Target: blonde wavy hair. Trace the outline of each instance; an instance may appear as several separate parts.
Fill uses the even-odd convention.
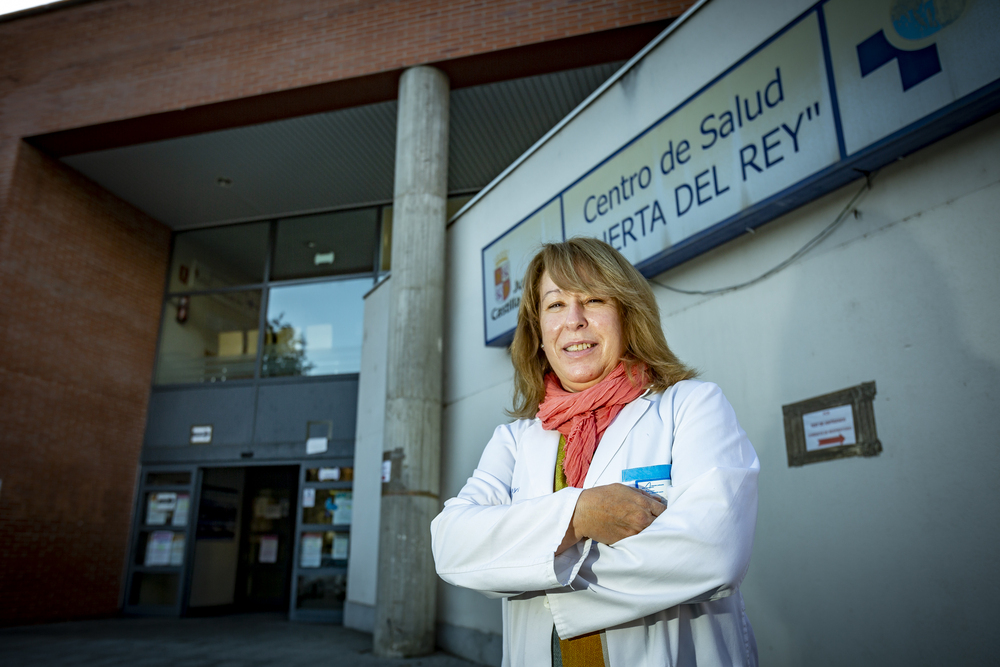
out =
[[[647,365],[646,386],[653,391],[662,391],[679,381],[696,377],[696,372],[681,363],[669,348],[662,330],[657,303],[648,282],[616,249],[599,239],[579,237],[560,243],[545,244],[532,260],[525,274],[516,330],[510,350],[515,373],[513,407],[507,414],[516,418],[534,418],[545,395],[544,376],[552,370],[541,347],[540,308],[539,284],[545,271],[560,289],[596,296],[615,303],[621,323],[624,341],[623,361],[630,379],[636,366],[643,364]]]

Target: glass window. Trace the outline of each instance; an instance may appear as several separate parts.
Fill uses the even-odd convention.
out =
[[[282,280],[366,272],[373,271],[375,263],[377,208],[371,208],[287,219],[278,222],[274,259],[271,275],[271,280]]]
[[[261,374],[265,376],[293,376],[339,374],[359,372],[363,327],[363,295],[374,285],[371,276],[366,278],[272,288],[269,294],[267,313],[267,327]]]
[[[168,492],[161,492],[146,493],[146,505],[145,524],[152,526],[165,526],[182,527],[187,525],[190,507],[190,497],[188,493]]]
[[[465,204],[473,198],[473,195],[460,195],[458,196],[453,196],[448,198],[446,205],[446,219],[450,220]]]
[[[380,248],[379,271],[385,272],[391,270],[391,254],[393,219],[393,208],[390,204],[382,208],[382,221],[380,235]],[[450,220],[466,203],[472,199],[473,195],[461,195],[448,198],[446,202],[446,220]]]
[[[297,581],[296,608],[301,609],[311,609],[332,610],[343,609],[346,593],[346,573],[335,573],[333,574],[313,574],[299,576]]]
[[[179,574],[166,574],[143,572],[136,572],[133,576],[129,599],[129,605],[176,605],[179,580]]]
[[[256,357],[261,293],[256,291],[227,292],[205,295],[177,296],[169,298],[164,308],[161,338],[156,377],[156,384],[216,381],[253,377]]]
[[[306,481],[311,482],[337,482],[342,481],[347,482],[353,480],[353,467],[331,466],[333,467],[308,468],[306,471]]]
[[[263,282],[268,241],[269,223],[264,222],[178,233],[175,238],[169,285],[169,292],[198,291]]]
[[[157,486],[170,485],[187,486],[190,482],[191,473],[187,471],[169,471],[167,472],[151,472],[147,474],[146,481],[147,485],[153,485]]]
[[[383,272],[391,270],[391,253],[392,239],[393,217],[393,210],[392,206],[385,206],[382,210],[382,222],[380,236],[380,259],[379,270]]]
[[[352,491],[340,489],[316,489],[313,506],[302,508],[302,523],[307,524],[325,524],[350,525],[352,520],[353,500]]]
[[[167,530],[140,531],[137,549],[135,553],[136,564],[151,567],[181,566],[183,562],[185,549],[185,533]]]
[[[314,568],[338,566],[346,566],[349,555],[349,544],[350,536],[348,532],[330,531],[313,533],[305,533],[301,534],[300,553],[300,568]]]

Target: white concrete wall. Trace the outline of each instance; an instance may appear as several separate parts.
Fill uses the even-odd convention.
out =
[[[1000,587],[993,572],[1000,519],[994,492],[1000,464],[990,419],[1000,395],[1000,224],[1000,118],[995,116],[884,169],[852,217],[829,239],[787,270],[749,289],[712,298],[681,296],[656,287],[667,338],[680,357],[723,387],[762,459],[760,513],[753,562],[743,588],[764,665],[985,664],[1000,621],[992,605]],[[511,399],[511,369],[506,351],[483,347],[481,248],[808,7],[808,0],[749,3],[714,0],[462,215],[449,229],[442,493],[446,499],[460,490]],[[781,406],[870,380],[877,381],[876,419],[884,453],[873,459],[849,459],[789,469],[786,461]],[[689,289],[715,288],[752,278],[786,258],[831,221],[862,184],[858,181],[655,279]],[[438,621],[482,633],[501,633],[499,602],[441,584]]]
[[[353,512],[344,625],[368,632],[373,631],[377,584],[381,487],[381,470],[385,409],[389,298],[388,280],[384,280],[365,296],[362,352],[358,396],[353,492]]]
[[[1000,395],[1000,224],[1000,117],[993,117],[883,170],[853,217],[826,242],[787,270],[747,290],[715,298],[684,297],[657,289],[668,339],[677,353],[723,387],[761,457],[760,509],[753,561],[743,588],[764,665],[833,665],[990,664],[1000,618],[993,602],[1000,588],[994,575],[1000,523],[995,491],[1000,459],[989,418]],[[845,460],[788,468],[780,406],[869,380],[876,380],[875,419],[884,451],[878,458]],[[755,237],[741,239],[656,278],[670,285],[696,289],[719,286],[757,275],[787,256],[834,218],[859,185],[853,184],[762,228]]]

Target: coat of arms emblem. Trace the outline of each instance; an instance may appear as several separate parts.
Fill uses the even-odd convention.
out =
[[[495,297],[497,301],[502,303],[509,297],[511,288],[510,277],[510,266],[507,251],[501,251],[496,258],[494,277],[495,287]]]

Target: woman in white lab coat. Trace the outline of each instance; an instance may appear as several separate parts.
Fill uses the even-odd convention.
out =
[[[437,572],[446,582],[503,598],[504,665],[534,667],[546,665],[625,667],[644,665],[757,665],[757,650],[738,587],[749,565],[756,517],[759,460],[717,385],[697,381],[669,350],[661,330],[657,306],[647,282],[617,251],[599,240],[580,238],[545,246],[528,267],[511,355],[515,369],[514,423],[498,426],[470,480],[432,523],[432,543]]]

